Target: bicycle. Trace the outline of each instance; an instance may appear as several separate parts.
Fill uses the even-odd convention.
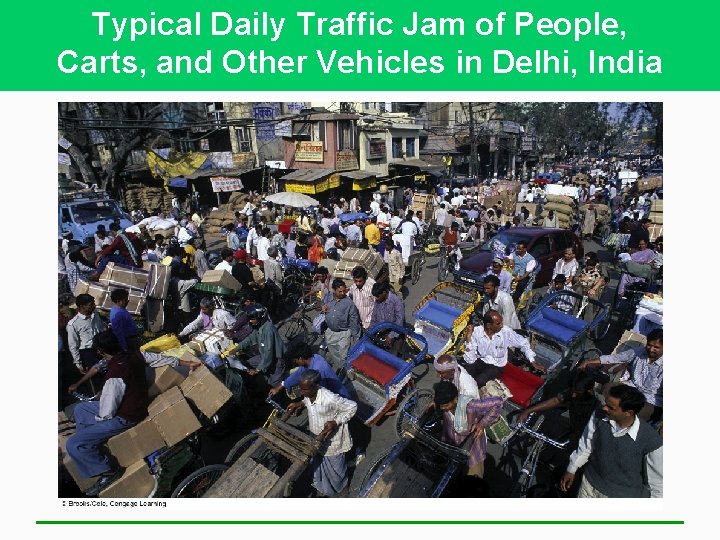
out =
[[[541,415],[530,428],[529,424],[534,415],[530,414],[525,422],[519,422],[507,436],[500,441],[501,446],[508,452],[501,460],[511,460],[509,449],[512,443],[517,442],[517,436],[528,435],[533,441],[519,468],[519,475],[514,482],[510,492],[510,497],[525,497],[530,489],[535,483],[536,472],[539,464],[543,465],[553,471],[553,467],[540,461],[540,456],[547,444],[561,450],[565,449],[569,443],[569,439],[561,442],[554,440],[539,431],[544,419]]]
[[[456,265],[458,259],[456,251],[459,249],[458,246],[451,246],[441,245],[439,253],[440,258],[438,264],[438,281],[441,282],[445,281],[448,275]],[[453,249],[448,249],[450,247]]]
[[[285,341],[290,342],[301,338],[305,343],[313,344],[318,335],[313,329],[313,321],[308,315],[309,312],[316,310],[320,307],[320,301],[307,302],[306,298],[301,298],[298,302],[298,310],[292,315],[278,324],[278,330],[284,337]]]

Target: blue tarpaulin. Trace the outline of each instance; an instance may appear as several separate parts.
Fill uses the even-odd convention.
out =
[[[184,177],[176,177],[169,180],[168,184],[170,187],[183,188],[187,188],[187,179]]]

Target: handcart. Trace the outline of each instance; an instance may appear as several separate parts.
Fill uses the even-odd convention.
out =
[[[289,413],[269,398],[268,401],[274,408],[264,426],[239,441],[227,456],[225,465],[229,467],[223,474],[202,496],[209,498],[269,498],[290,496],[295,481],[306,469],[321,445],[313,435],[296,426],[288,423]],[[282,413],[282,418],[277,417],[278,412]]]
[[[397,400],[411,381],[413,368],[425,359],[428,348],[425,338],[405,328],[389,323],[381,323],[371,328],[350,350],[346,361],[344,383],[351,396],[358,404],[356,416],[368,426],[376,425],[394,406]],[[410,344],[407,361],[378,346],[373,340],[379,335],[388,331],[393,332]],[[412,355],[417,348],[421,349],[416,355]]]
[[[415,321],[415,332],[422,335],[426,340],[428,347],[428,354],[435,358],[449,351],[461,336],[469,321],[471,316],[481,299],[481,295],[477,290],[452,282],[444,282],[435,286],[416,306]]]

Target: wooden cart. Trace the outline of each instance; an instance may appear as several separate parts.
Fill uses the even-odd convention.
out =
[[[289,496],[293,483],[304,471],[319,448],[319,444],[313,436],[287,423],[288,416],[286,412],[281,419],[272,415],[264,426],[238,443],[232,451],[242,451],[230,467],[203,496],[211,498],[269,498]],[[231,462],[234,458],[229,455],[227,462]]]

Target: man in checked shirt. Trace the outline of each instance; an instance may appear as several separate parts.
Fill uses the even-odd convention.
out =
[[[320,443],[320,447],[312,462],[313,484],[319,493],[328,497],[338,496],[343,497],[348,495],[348,483],[345,452],[349,451],[353,444],[348,427],[348,423],[357,411],[357,403],[333,393],[320,386],[321,374],[314,369],[307,369],[301,374],[299,387],[303,400],[289,404],[287,411],[297,415],[306,407],[308,414],[309,429]]]

